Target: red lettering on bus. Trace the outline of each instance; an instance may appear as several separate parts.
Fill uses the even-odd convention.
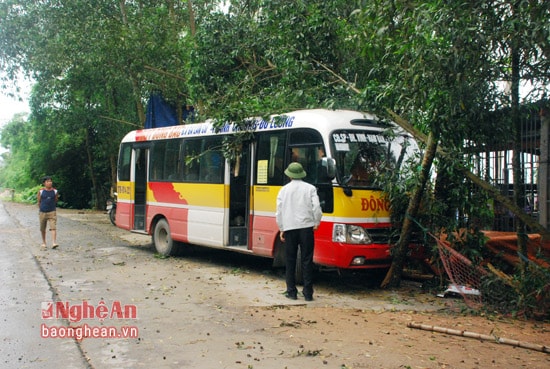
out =
[[[382,210],[389,211],[390,207],[390,205],[389,201],[383,198],[379,198],[377,199],[373,196],[369,197],[371,198],[361,198],[361,210],[364,211],[378,211]]]

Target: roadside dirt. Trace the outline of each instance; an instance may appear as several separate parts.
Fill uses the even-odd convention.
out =
[[[550,346],[550,322],[514,320],[508,317],[469,315],[460,300],[439,298],[423,290],[420,281],[405,281],[398,290],[378,290],[364,280],[365,276],[338,277],[334,272],[317,274],[315,301],[307,303],[301,298],[295,302],[283,298],[284,280],[280,271],[271,270],[269,260],[202,248],[191,248],[180,257],[165,259],[155,257],[149,238],[123,231],[112,226],[104,213],[60,209],[60,250],[41,252],[38,248],[38,233],[33,251],[61,299],[81,300],[113,297],[138,304],[140,311],[140,340],[132,342],[83,341],[82,348],[96,368],[154,367],[158,368],[207,367],[257,369],[284,368],[513,368],[550,368],[550,354],[530,349],[495,343],[498,337],[532,344]],[[25,227],[36,230],[35,207],[5,202],[5,208]],[[411,322],[493,336],[495,340],[489,341],[409,328]],[[106,353],[100,362],[92,353],[100,351]]]

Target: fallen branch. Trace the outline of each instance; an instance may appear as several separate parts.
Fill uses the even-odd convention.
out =
[[[483,180],[463,165],[459,165],[458,168],[468,179],[478,186],[486,191],[492,198],[496,200],[517,216],[522,221],[532,229],[541,235],[545,240],[550,239],[550,231],[528,214],[516,204],[512,202],[509,198],[501,194],[499,189],[496,188],[491,184]],[[406,120],[388,107],[386,111],[393,121],[412,135],[418,140],[426,144],[429,136],[416,129]],[[355,93],[360,95],[361,91],[355,84],[347,80],[332,69],[318,60],[314,60],[318,65],[336,78],[338,82],[347,87]],[[437,147],[437,153],[443,156],[449,157],[449,154],[439,144]]]
[[[550,353],[550,347],[542,345],[529,343],[525,342],[488,335],[472,332],[453,329],[411,322],[406,325],[410,328],[418,329],[448,334],[452,335],[478,339],[487,341],[519,347],[538,351],[546,353]]]
[[[490,263],[487,263],[487,268],[496,276],[506,284],[511,287],[517,292],[517,286],[514,282],[513,277],[510,276],[495,267]]]
[[[550,230],[547,230],[544,226],[539,223],[529,214],[528,214],[516,204],[507,197],[501,194],[500,190],[471,172],[467,167],[459,164],[457,167],[464,175],[467,178],[473,183],[487,192],[492,198],[496,200],[517,216],[521,220],[532,229],[541,235],[545,240],[550,238]],[[428,142],[428,135],[426,135],[415,128],[406,120],[390,109],[386,109],[387,113],[391,116],[393,121],[416,138],[417,139],[425,144]],[[445,157],[450,157],[449,153],[439,144],[437,148],[437,153]]]

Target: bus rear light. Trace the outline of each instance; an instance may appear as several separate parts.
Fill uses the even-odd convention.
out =
[[[334,224],[333,229],[333,236],[332,238],[333,242],[345,243],[358,244],[369,244],[373,242],[369,234],[363,227],[355,225]]]

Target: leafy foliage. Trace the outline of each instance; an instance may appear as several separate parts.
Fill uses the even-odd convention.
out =
[[[32,162],[30,152],[24,148],[32,147],[31,132],[30,124],[25,121],[25,117],[21,115],[17,115],[6,125],[2,129],[0,138],[0,142],[2,146],[11,150],[2,154],[2,166],[0,172],[0,181],[3,187],[17,189],[25,188],[31,186],[35,183],[29,175],[30,168],[29,167]]]

